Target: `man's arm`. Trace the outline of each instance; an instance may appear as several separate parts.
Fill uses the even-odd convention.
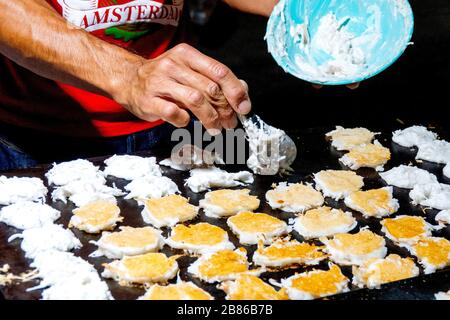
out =
[[[260,15],[268,17],[271,13],[274,7],[279,0],[222,0],[226,3],[232,7],[244,12]]]
[[[234,110],[241,113],[247,113],[251,107],[247,92],[242,84],[227,67],[204,55],[188,45],[180,45],[168,51],[156,59],[148,60],[96,38],[83,30],[72,27],[44,0],[18,0],[12,1],[0,0],[0,53],[19,64],[44,77],[108,96],[114,99],[138,117],[150,121],[162,118],[177,126],[185,126],[189,120],[188,109],[201,120],[207,129],[218,129],[235,126],[236,122]]]

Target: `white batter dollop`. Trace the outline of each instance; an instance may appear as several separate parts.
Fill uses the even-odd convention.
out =
[[[216,167],[212,167],[208,168],[200,168],[194,169],[190,171],[190,177],[186,180],[186,184],[192,191],[196,193],[200,192],[205,191],[212,188],[226,188],[240,186],[253,183],[254,179],[253,174],[247,171],[242,171],[234,173],[230,173]]]
[[[47,189],[41,179],[33,177],[12,177],[0,176],[0,205],[7,205],[15,203],[21,201],[31,201],[44,202],[47,194]]]
[[[280,172],[281,173],[292,171],[290,167],[286,162],[286,156],[282,154],[280,149],[283,137],[287,134],[282,130],[266,124],[259,117],[253,116],[259,121],[256,123],[250,120],[247,120],[243,122],[249,144],[249,157],[247,161],[247,165],[255,174],[268,175],[274,175]],[[293,156],[295,160],[296,151],[292,150]]]
[[[450,290],[446,292],[439,292],[435,294],[435,299],[438,300],[450,300]]]
[[[156,161],[156,157],[142,157],[130,155],[115,155],[103,161],[106,165],[104,170],[104,174],[128,180],[133,180],[141,177],[148,176],[161,176],[162,174],[159,166]]]
[[[312,67],[317,64],[303,60],[300,56],[296,57],[296,63],[300,69],[304,70],[313,75],[316,80],[326,80],[331,76],[337,78],[346,78],[360,75],[362,71],[368,67],[366,63],[367,58],[361,45],[367,43],[369,39],[375,43],[381,37],[378,24],[375,29],[369,29],[361,36],[356,36],[350,32],[348,32],[344,26],[346,19],[338,20],[334,13],[330,13],[321,18],[318,28],[316,32],[310,40],[307,34],[309,25],[299,25],[295,28],[290,28],[291,36],[298,38],[298,31],[303,35],[302,39],[299,43],[303,50],[310,52],[312,47],[316,50],[321,50],[333,58],[317,67]],[[308,54],[311,60],[313,58]]]
[[[89,278],[81,283],[78,279],[69,278],[69,279],[58,282],[42,292],[42,300],[114,300],[106,283],[98,278]]]
[[[141,177],[134,180],[132,182],[125,186],[125,190],[129,191],[129,193],[124,199],[139,199],[156,198],[160,198],[169,195],[175,194],[180,192],[177,185],[173,182],[170,178],[162,176],[148,176],[144,177]]]
[[[50,185],[56,185],[58,186],[65,185],[74,181],[86,179],[94,179],[103,177],[103,173],[94,164],[87,160],[81,159],[70,161],[57,164],[53,164],[53,166],[45,175]]]
[[[47,224],[52,224],[56,220],[60,218],[60,212],[48,205],[29,201],[23,201],[25,202],[20,202],[4,207],[0,211],[0,221],[15,228],[24,230],[34,228],[39,228]]]
[[[51,224],[47,224],[39,228],[35,228],[24,230],[22,233],[11,236],[8,240],[9,242],[18,238],[22,238],[21,249],[24,251],[27,258],[34,258],[39,252],[47,250],[68,251],[75,249],[81,248],[82,244],[81,243],[70,230],[66,229],[61,225]]]
[[[438,181],[436,176],[425,170],[412,166],[400,165],[400,166],[393,168],[390,170],[379,174],[382,178],[388,185],[392,185],[400,188],[413,189],[415,185],[422,184],[437,183]]]
[[[423,160],[436,163],[445,164],[450,163],[450,143],[446,141],[442,140],[433,140],[435,141],[428,142],[420,145],[416,158],[417,159]]]
[[[450,210],[443,210],[436,215],[435,220],[437,222],[441,224],[450,224]]]
[[[444,176],[445,176],[450,179],[450,162],[444,167],[443,172]]]
[[[116,201],[115,197],[126,194],[116,187],[110,187],[105,184],[105,181],[102,177],[98,178],[87,180],[77,180],[55,189],[52,193],[52,200],[55,201],[59,200],[66,203],[68,199],[74,203],[78,207],[82,206],[94,201],[101,200],[110,200],[114,202]]]
[[[88,281],[99,277],[97,272],[93,266],[83,259],[74,255],[73,253],[54,250],[47,250],[38,252],[30,266],[38,270],[38,277],[42,279],[41,283],[37,286],[29,289],[30,291],[48,287],[64,281],[70,278],[78,280],[80,283]]]
[[[441,210],[446,210],[450,209],[450,185],[437,183],[433,183],[431,184],[417,185],[413,188],[409,194],[410,199],[411,197],[413,205],[420,205],[424,207],[429,207]]]
[[[108,287],[101,279],[93,265],[79,257],[74,256],[72,253],[52,250],[38,252],[31,266],[38,270],[38,277],[42,279],[41,283],[37,286],[27,290],[29,291],[46,288],[41,295],[44,300],[62,300],[66,299],[89,300],[94,299],[105,300],[109,300],[113,299]]]
[[[428,130],[425,126],[412,126],[402,130],[398,130],[393,132],[392,141],[404,147],[408,147],[409,148],[414,147],[418,147],[426,143],[432,142],[437,139],[437,134]]]

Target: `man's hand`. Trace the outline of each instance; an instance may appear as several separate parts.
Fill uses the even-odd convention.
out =
[[[16,0],[14,1],[0,1],[0,53],[28,69],[44,77],[113,98],[138,117],[149,121],[161,118],[177,126],[187,125],[189,118],[189,111],[199,118],[212,134],[219,129],[235,127],[237,122],[235,112],[244,114],[250,111],[251,105],[246,88],[227,67],[184,44],[175,47],[156,59],[147,60],[121,48],[103,41],[80,29],[73,28],[44,0]],[[23,13],[27,11],[27,19],[23,19]]]
[[[197,117],[211,134],[216,134],[223,128],[230,129],[237,125],[236,113],[245,114],[250,111],[251,105],[247,90],[243,84],[232,72],[229,68],[211,58],[204,55],[189,45],[180,44],[154,60],[141,60],[136,67],[135,76],[128,85],[130,89],[112,96],[135,115],[147,121],[162,119],[178,127],[186,126],[190,120],[189,111]]]

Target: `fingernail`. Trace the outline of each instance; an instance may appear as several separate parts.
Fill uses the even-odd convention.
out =
[[[240,81],[245,88],[247,92],[249,91],[249,87],[247,83],[245,83],[247,82],[241,79]]]
[[[247,99],[243,101],[238,105],[238,110],[240,114],[246,114],[250,112],[251,108],[251,102]]]
[[[220,134],[221,132],[221,130],[219,129],[213,128],[209,128],[211,129],[207,129],[208,134],[210,134],[212,136],[216,136]]]
[[[348,88],[352,90],[358,89],[360,85],[361,84],[357,83],[355,84],[349,85]]]

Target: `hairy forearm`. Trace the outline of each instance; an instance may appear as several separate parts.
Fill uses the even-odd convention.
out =
[[[122,84],[127,82],[131,73],[136,72],[139,65],[144,59],[125,50],[96,38],[83,30],[75,28],[66,23],[64,19],[53,10],[45,0],[18,0],[12,1],[0,0],[0,53],[26,68],[44,77],[76,86],[80,88],[107,95],[114,98],[115,93]]]
[[[280,0],[222,0],[232,7],[244,12],[266,16],[268,17],[271,13],[275,5]]]

